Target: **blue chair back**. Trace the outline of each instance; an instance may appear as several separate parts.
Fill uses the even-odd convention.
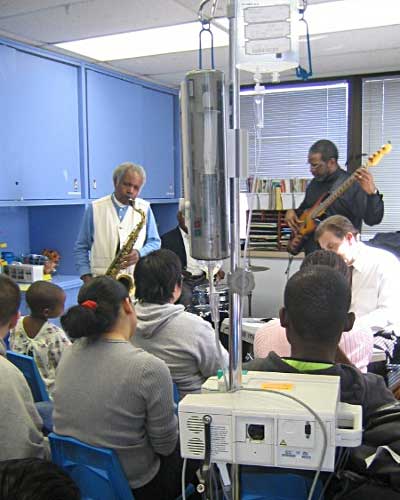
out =
[[[96,447],[92,446],[70,437],[58,435],[54,433],[50,433],[48,437],[50,442],[53,462],[62,467],[76,483],[80,489],[81,493],[81,500],[134,500],[132,492],[116,453],[110,449]]]
[[[243,471],[241,474],[241,500],[307,500],[312,482],[310,478],[289,472],[285,473],[261,472],[260,473]],[[322,491],[322,485],[319,480],[313,495],[313,500],[319,499]]]
[[[29,385],[35,402],[46,401],[50,400],[46,387],[41,377],[33,357],[7,350],[7,359],[15,365],[24,375]]]
[[[175,411],[175,413],[178,417],[178,408],[180,397],[178,388],[175,382],[173,382],[173,396]]]
[[[10,336],[10,332],[7,332],[6,336],[3,339],[5,346],[6,346],[6,350],[9,350],[10,348],[10,342],[9,344]]]
[[[173,396],[174,402],[177,406],[178,405],[180,398],[179,391],[177,386],[175,382],[173,382]]]

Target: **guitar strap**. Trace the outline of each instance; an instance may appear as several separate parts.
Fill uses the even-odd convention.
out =
[[[333,193],[341,184],[346,181],[346,178],[343,179],[339,174],[339,178],[335,180],[331,187],[327,193],[327,197]],[[300,248],[303,248],[306,242],[312,235],[313,238],[313,233],[311,234],[305,235],[303,239],[303,242]],[[320,218],[315,219],[315,221],[318,225],[321,220],[320,219]],[[339,168],[340,170],[344,170],[340,167]],[[325,212],[322,216],[323,217],[325,216]]]
[[[347,178],[342,179],[344,178],[340,176],[339,177],[339,178],[335,180],[331,187],[330,187],[329,191],[327,191],[328,196],[327,197],[329,196],[346,181]],[[343,170],[340,166],[338,170]],[[340,198],[341,197],[337,198],[340,199]],[[323,216],[325,215],[324,213]],[[320,219],[315,219],[318,220]]]
[[[347,178],[345,178],[343,179],[340,175],[339,177],[332,185],[329,191],[329,195],[330,194],[336,190],[339,186],[345,182]],[[339,167],[338,171],[342,171],[346,172],[340,167]]]

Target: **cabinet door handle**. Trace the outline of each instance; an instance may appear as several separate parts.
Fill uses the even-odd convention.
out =
[[[74,191],[78,191],[78,180],[76,177],[73,182],[73,187]]]
[[[93,189],[97,189],[97,184],[96,179],[93,179],[92,184]]]

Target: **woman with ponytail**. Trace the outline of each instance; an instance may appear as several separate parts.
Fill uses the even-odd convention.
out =
[[[176,417],[174,411],[172,380],[167,366],[162,360],[132,345],[130,340],[136,330],[136,315],[125,286],[107,276],[99,276],[84,285],[78,294],[78,305],[71,307],[61,319],[62,326],[74,343],[62,359],[57,372],[54,400],[54,428],[56,433],[73,437],[95,446],[110,448],[116,451],[136,499],[140,500],[154,498],[169,500],[178,496],[181,461],[176,450],[178,434]],[[177,477],[177,481],[171,480],[171,476]]]

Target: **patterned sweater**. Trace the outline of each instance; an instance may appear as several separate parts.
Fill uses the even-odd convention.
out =
[[[10,333],[10,348],[16,352],[32,356],[45,383],[50,397],[52,397],[54,388],[55,377],[55,373],[63,352],[71,343],[63,330],[49,321],[45,322],[40,330],[34,338],[30,338],[27,333],[24,326],[24,317],[21,317],[16,326]]]

